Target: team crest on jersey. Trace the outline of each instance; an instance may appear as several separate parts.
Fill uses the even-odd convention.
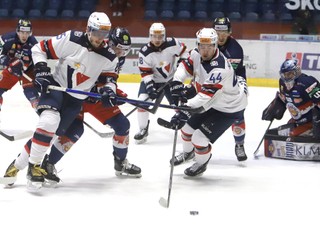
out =
[[[78,37],[81,37],[83,34],[83,32],[79,31],[74,31],[74,35]]]
[[[210,65],[214,67],[214,66],[218,66],[218,62],[216,61],[212,61],[211,60]]]
[[[301,113],[299,109],[293,104],[292,103],[288,103],[287,106],[288,111],[289,111],[291,116],[292,116],[293,119],[299,119],[301,117]]]

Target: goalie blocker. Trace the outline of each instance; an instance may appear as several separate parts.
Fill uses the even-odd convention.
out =
[[[305,137],[299,136],[295,137],[281,136],[277,134],[278,130],[276,129],[271,129],[265,134],[264,141],[264,153],[266,157],[282,159],[288,160],[307,161],[320,161],[320,140],[310,137]]]

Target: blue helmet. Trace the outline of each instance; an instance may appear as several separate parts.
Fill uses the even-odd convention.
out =
[[[299,65],[298,64],[298,60],[296,59],[286,59],[282,64],[279,71],[281,79],[282,80],[285,82],[289,82],[293,81],[298,78],[301,74],[301,69]]]

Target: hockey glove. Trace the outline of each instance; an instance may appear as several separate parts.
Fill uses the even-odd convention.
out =
[[[175,129],[177,125],[178,129],[180,129],[184,126],[191,116],[191,115],[188,111],[182,110],[178,111],[176,113],[172,118],[170,122],[171,122],[173,128]]]
[[[148,94],[150,99],[152,100],[157,98],[159,96],[159,92],[158,94],[157,90],[154,85],[155,84],[153,80],[152,80],[145,84],[146,86],[146,90]]]
[[[11,60],[10,58],[9,64],[7,68],[8,72],[18,77],[21,77],[22,76],[23,68],[23,63],[20,59],[16,58],[12,58]]]
[[[1,55],[0,58],[0,65],[4,66],[3,67],[3,68],[8,66],[9,64],[10,59],[9,56],[5,55]]]
[[[36,88],[43,93],[46,93],[49,85],[56,85],[56,84],[51,73],[51,68],[46,65],[48,64],[44,62],[40,62],[35,65],[35,78],[34,83]]]
[[[117,101],[115,92],[109,87],[104,87],[100,89],[101,99],[103,106],[108,107],[112,107],[116,105],[117,105]]]
[[[187,99],[190,99],[196,96],[197,95],[197,91],[194,85],[190,84],[190,85],[185,86],[185,90],[186,94],[185,94]]]
[[[263,112],[262,116],[262,120],[271,121],[274,119],[278,119],[278,120],[282,119],[283,116],[286,110],[286,106],[284,102],[282,101],[278,95],[276,97]]]
[[[181,101],[181,103],[185,103],[187,102],[186,91],[184,88],[184,84],[182,82],[178,81],[173,81],[170,87],[171,97],[172,95],[172,100],[174,105],[178,106]]]

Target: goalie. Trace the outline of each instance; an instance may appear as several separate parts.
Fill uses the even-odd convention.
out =
[[[272,121],[275,119],[281,120],[287,108],[292,118],[288,122],[288,123],[277,128],[268,130],[265,135],[265,156],[269,157],[293,160],[320,160],[320,113],[319,109],[320,105],[320,83],[314,77],[301,73],[301,70],[296,59],[286,59],[280,67],[280,74],[279,85],[280,89],[275,98],[263,112],[262,116],[262,120]]]

